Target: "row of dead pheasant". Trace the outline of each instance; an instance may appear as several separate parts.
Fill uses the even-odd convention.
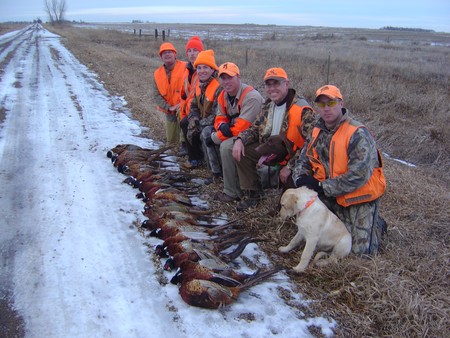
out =
[[[170,170],[174,165],[174,160],[168,153],[170,147],[155,149],[148,149],[129,144],[122,144],[113,148],[106,154],[120,173],[129,176],[123,181],[139,190],[137,197],[142,199],[144,203],[143,214],[148,218],[140,224],[142,229],[149,232],[150,236],[158,237],[164,242],[156,246],[154,254],[166,259],[164,269],[170,271],[177,269],[170,282],[179,286],[179,294],[185,302],[194,306],[213,309],[235,302],[241,292],[277,273],[280,269],[274,268],[249,274],[238,273],[235,269],[237,265],[233,262],[243,251],[248,243],[262,241],[250,234],[242,225],[232,222],[219,226],[212,210],[206,210],[194,205],[190,198],[199,194],[199,183],[193,183],[193,177],[189,173]]]

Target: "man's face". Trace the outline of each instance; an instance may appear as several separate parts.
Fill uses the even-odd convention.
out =
[[[223,73],[225,74],[221,74],[219,79],[222,87],[224,91],[228,93],[231,96],[236,96],[239,90],[240,86],[240,76],[236,75],[232,77],[227,74]]]
[[[164,63],[166,66],[170,66],[174,64],[176,60],[176,53],[170,50],[166,50],[161,53],[161,58]]]
[[[200,51],[195,48],[189,48],[186,52],[188,61],[192,63],[192,65],[195,61]]]
[[[198,76],[198,77],[201,82],[205,82],[206,81],[210,78],[214,71],[214,69],[208,66],[203,64],[199,64],[196,69]]]
[[[270,79],[265,81],[265,89],[267,97],[269,97],[273,102],[278,103],[282,101],[286,96],[288,92],[289,85],[289,81],[285,80]]]
[[[336,99],[332,99],[325,95],[321,95],[316,103],[317,111],[319,112],[320,116],[324,121],[326,126],[331,129],[335,127],[339,122],[341,120],[342,116],[343,101]]]

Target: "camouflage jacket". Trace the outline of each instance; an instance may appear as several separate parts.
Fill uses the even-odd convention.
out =
[[[209,125],[213,125],[216,114],[217,107],[218,103],[217,99],[223,88],[219,84],[210,98],[207,97],[207,92],[211,83],[211,86],[218,84],[217,73],[216,71],[206,82],[200,82],[199,84],[201,92],[200,96],[194,95],[191,101],[190,106],[188,117],[189,120],[194,119],[198,119],[202,127]]]
[[[347,109],[343,109],[343,116],[338,126],[333,131],[326,128],[323,120],[319,119],[316,127],[320,128],[320,132],[315,142],[314,147],[318,154],[319,158],[325,169],[327,179],[321,182],[326,196],[336,197],[356,190],[361,187],[368,181],[372,174],[374,168],[380,166],[376,144],[368,129],[364,127],[358,128],[351,138],[347,151],[348,155],[348,171],[344,174],[330,179],[330,162],[329,158],[330,144],[332,137],[345,120],[351,119]],[[294,182],[302,175],[312,175],[311,165],[306,153],[309,144],[305,144],[299,157],[297,158],[293,172],[293,178]]]
[[[272,126],[272,121],[271,117],[275,107],[275,103],[268,99],[264,104],[260,113],[256,118],[252,125],[246,130],[241,132],[239,136],[243,143],[245,145],[257,142],[258,143],[263,143],[271,136]],[[306,142],[310,136],[313,128],[317,121],[316,115],[312,109],[308,108],[304,108],[302,114],[302,120],[299,121],[298,128],[299,132]],[[285,115],[280,134],[285,134],[288,128],[289,115],[289,111],[294,105],[303,106],[310,106],[310,104],[303,98],[297,95],[294,89],[290,88],[288,92],[288,96],[286,104],[287,113]],[[288,166],[292,169],[295,163],[296,156],[290,159]]]

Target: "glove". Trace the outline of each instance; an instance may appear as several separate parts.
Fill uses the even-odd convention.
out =
[[[190,119],[189,122],[186,136],[189,143],[192,145],[193,138],[199,134],[200,132],[200,124],[198,119],[194,118],[192,119]]]
[[[216,146],[215,145],[215,144],[212,139],[212,136],[211,138],[212,133],[208,135],[204,140],[205,145],[208,147]],[[214,131],[215,130],[211,131],[214,132]]]
[[[182,118],[180,122],[180,126],[182,129],[186,129],[187,131],[188,127],[189,121],[187,116],[186,115],[183,119]]]
[[[231,131],[230,126],[228,123],[222,123],[219,127],[219,129],[225,137],[232,137],[233,135]]]
[[[320,182],[312,176],[308,175],[302,175],[296,180],[295,185],[298,187],[305,186],[317,192],[318,193],[323,193],[323,189],[321,185],[319,184]]]

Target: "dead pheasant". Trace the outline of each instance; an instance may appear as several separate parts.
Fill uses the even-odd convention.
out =
[[[151,198],[152,200],[156,200],[160,199],[170,201],[174,201],[178,203],[180,203],[187,206],[192,206],[191,200],[188,196],[183,194],[179,192],[178,193],[166,191],[162,191],[154,194]]]
[[[172,271],[176,268],[179,268],[184,261],[188,260],[196,262],[202,260],[207,259],[211,259],[215,260],[220,264],[227,264],[231,262],[237,258],[243,251],[248,243],[254,241],[254,239],[246,239],[241,241],[237,247],[233,251],[226,253],[216,253],[212,251],[205,248],[197,248],[193,247],[190,251],[178,243],[179,244],[171,244],[168,248],[167,246],[167,251],[173,256],[167,259],[164,265],[164,269],[168,271]]]
[[[150,234],[151,237],[156,237],[163,240],[175,235],[180,234],[184,235],[191,238],[198,239],[210,239],[210,235],[207,232],[207,228],[200,226],[189,225],[177,226],[164,225],[160,227],[151,231]]]
[[[234,287],[227,287],[208,280],[196,279],[181,283],[179,290],[180,296],[187,304],[198,307],[212,309],[216,309],[222,306],[230,304],[236,301],[241,293],[253,286],[260,283],[278,272],[280,267],[260,273],[253,278],[249,278],[244,284]]]
[[[195,262],[187,260],[182,263],[175,274],[170,281],[173,284],[177,284],[187,282],[188,280],[199,279],[209,280],[225,286],[236,286],[245,283],[250,278],[252,278],[261,272],[258,271],[253,274],[238,273],[229,266],[224,267],[223,265],[219,266],[216,264],[211,264],[206,260],[200,260],[199,262]]]
[[[178,253],[198,253],[198,251],[205,251],[205,250],[218,257],[225,262],[230,262],[236,259],[243,251],[248,244],[252,242],[257,242],[260,240],[249,237],[250,238],[246,238],[236,239],[236,243],[230,242],[232,241],[222,242],[218,241],[213,238],[209,240],[200,241],[188,240],[177,243],[170,244],[165,247],[163,253],[166,253],[168,255],[173,256]],[[237,247],[228,253],[221,253],[225,250],[229,248],[237,243]]]
[[[205,240],[189,238],[181,233],[165,239],[163,243],[156,246],[155,253],[161,257],[167,257],[172,256],[177,253],[193,251],[195,249],[206,249],[218,255],[222,251],[227,249],[230,247],[250,238],[248,232],[246,231],[235,230],[228,233],[217,236],[212,236]],[[256,238],[253,242],[259,241]]]
[[[145,149],[141,147],[136,145],[130,144],[119,144],[121,145],[116,145],[115,147],[111,149],[107,152],[107,156],[108,158],[112,158],[115,155],[119,155],[124,151],[129,150],[127,151],[143,150]]]

